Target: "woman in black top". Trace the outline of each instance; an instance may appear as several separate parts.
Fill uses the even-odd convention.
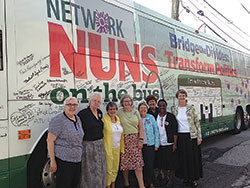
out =
[[[81,179],[80,188],[106,188],[106,154],[103,139],[103,130],[102,113],[99,107],[101,103],[101,97],[99,93],[94,93],[90,99],[89,103],[89,107],[82,110],[78,114],[79,118],[80,117],[85,135],[83,142],[82,166],[82,174]]]
[[[157,100],[155,96],[153,95],[149,95],[148,97],[147,95],[146,101],[148,105],[149,106],[148,111],[147,113],[153,115],[155,119],[156,119],[159,113],[159,108],[155,105],[157,104]]]
[[[167,112],[167,102],[163,99],[162,99],[158,101],[159,113],[157,119],[157,124],[159,129],[160,137],[160,146],[157,152],[156,153],[155,164],[155,168],[161,169],[161,173],[164,177],[167,182],[168,180],[167,187],[172,187],[175,167],[175,153],[177,141],[177,125],[178,125],[177,121],[175,117],[172,113]]]

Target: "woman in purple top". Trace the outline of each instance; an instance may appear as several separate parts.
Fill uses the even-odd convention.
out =
[[[77,110],[78,103],[76,98],[71,97],[64,100],[64,112],[57,115],[52,119],[49,125],[48,133],[47,142],[48,153],[50,158],[50,172],[56,173],[56,187],[61,188],[77,188],[80,179],[81,167],[82,145],[82,141],[84,134],[81,124],[80,118],[77,116],[75,114]]]

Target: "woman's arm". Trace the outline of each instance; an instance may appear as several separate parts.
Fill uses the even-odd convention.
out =
[[[56,173],[57,167],[57,166],[55,158],[54,147],[54,143],[57,137],[53,134],[50,132],[48,132],[47,143],[48,152],[50,157],[50,172],[54,173],[55,171]]]
[[[138,126],[139,130],[139,148],[141,149],[143,146],[143,127],[142,122],[139,118]]]
[[[160,143],[160,139],[159,130],[156,120],[155,121],[154,116],[152,119],[153,127],[155,142],[154,140],[155,150],[158,150]]]
[[[200,145],[202,141],[201,127],[200,124],[198,116],[196,111],[193,107],[193,115],[194,121],[197,131],[197,145]]]

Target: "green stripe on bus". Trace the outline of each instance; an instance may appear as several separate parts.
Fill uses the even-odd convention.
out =
[[[8,163],[8,159],[2,159],[4,160],[0,160],[0,187],[3,188],[9,188],[9,176],[8,165],[9,167]]]
[[[201,123],[201,129],[203,138],[206,137],[219,134],[219,133],[232,130],[234,129],[235,115],[226,115],[228,116],[214,117],[212,121],[213,122],[208,122],[208,119],[206,119],[206,123]]]
[[[27,181],[26,183],[27,177],[27,164],[29,157],[29,155],[22,155],[24,156],[20,156],[2,160],[0,160],[0,187],[3,188],[26,188],[27,186]]]

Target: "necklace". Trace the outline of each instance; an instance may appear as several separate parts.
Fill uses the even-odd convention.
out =
[[[163,127],[163,117],[161,117],[161,127]]]
[[[115,125],[116,130],[119,130],[118,123],[116,122],[112,124]]]
[[[159,114],[161,123],[160,125],[162,128],[164,124],[163,121],[163,120],[166,115],[165,113],[162,117],[161,114]]]

